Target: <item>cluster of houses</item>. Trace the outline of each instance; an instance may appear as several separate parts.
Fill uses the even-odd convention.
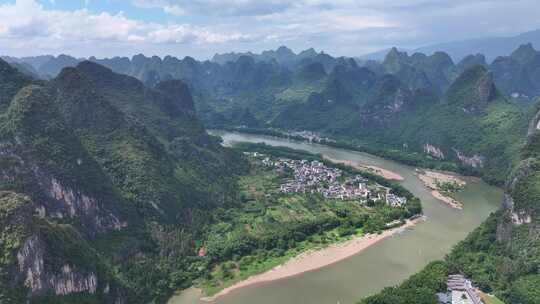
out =
[[[341,169],[327,167],[322,163],[318,161],[297,160],[279,159],[273,164],[277,169],[281,171],[288,169],[293,171],[293,178],[281,185],[281,192],[286,193],[321,193],[325,198],[354,199],[362,199],[367,200],[369,197],[373,199],[371,190],[367,188],[366,180],[360,176],[356,176],[353,178],[341,179],[343,173]]]
[[[359,200],[364,203],[369,200],[376,201],[386,201],[387,204],[393,207],[401,207],[407,203],[407,199],[390,193],[390,189],[384,187],[379,185],[368,185],[367,180],[359,175],[345,177],[341,169],[328,167],[320,161],[294,160],[282,158],[276,159],[272,159],[259,153],[251,154],[261,159],[264,166],[276,168],[280,172],[290,172],[292,177],[286,180],[280,187],[281,193],[320,193],[326,198],[331,199],[354,200]]]
[[[394,207],[400,207],[404,206],[407,202],[407,198],[405,197],[401,197],[394,194],[388,193],[386,195],[386,203],[391,206]]]
[[[294,131],[292,132],[286,132],[285,135],[290,136],[301,138],[310,142],[314,142],[319,143],[324,141],[325,142],[331,142],[335,141],[325,137],[323,137],[318,133],[310,131]]]
[[[449,275],[447,281],[447,293],[437,293],[438,300],[440,304],[484,304],[484,303],[479,295],[479,291],[473,286],[471,281],[466,278],[463,275],[456,274],[452,275]]]

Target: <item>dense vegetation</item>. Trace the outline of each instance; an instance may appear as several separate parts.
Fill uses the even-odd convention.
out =
[[[435,262],[399,286],[385,289],[379,294],[365,299],[360,303],[366,304],[415,303],[421,299],[428,299],[426,303],[437,303],[435,293],[446,291],[446,279],[448,274],[461,273],[472,279],[475,284],[485,292],[494,294],[506,303],[514,303],[531,304],[540,302],[540,295],[537,291],[537,285],[539,277],[540,253],[540,244],[537,237],[531,234],[530,227],[523,226],[514,229],[508,242],[501,240],[497,231],[499,223],[503,217],[502,211],[494,214],[476,230],[454,248],[444,261]]]
[[[412,164],[446,168],[481,176],[490,182],[501,185],[517,160],[516,156],[527,124],[526,103],[540,93],[538,76],[540,53],[528,44],[520,47],[508,56],[500,57],[489,65],[481,55],[472,55],[455,64],[445,52],[436,52],[430,56],[418,53],[410,55],[393,48],[382,62],[360,62],[351,58],[336,58],[312,49],[296,54],[285,47],[259,54],[237,53],[218,55],[211,61],[200,62],[188,57],[181,60],[170,56],[162,58],[137,55],[132,58],[90,59],[117,72],[136,77],[149,86],[156,87],[160,81],[179,79],[187,81],[195,93],[194,100],[197,113],[208,127],[219,128],[244,127],[262,129],[276,128],[319,131],[342,143]],[[24,63],[53,76],[61,71],[57,68],[76,65],[79,60],[66,56],[36,58],[9,59],[17,63]],[[107,84],[117,92],[112,101],[119,104],[133,97],[132,91],[116,89],[127,84],[117,81]],[[432,145],[443,153],[437,157],[426,153],[425,144]],[[152,110],[138,101],[139,107],[124,107],[125,110],[146,112]],[[94,77],[94,81],[102,83],[101,79]],[[513,95],[512,99],[507,98],[502,95]],[[504,164],[504,170],[500,170],[499,164]],[[481,166],[477,160],[485,160]],[[142,89],[130,86],[135,91]],[[147,116],[138,116],[144,120]]]
[[[445,278],[446,274],[455,273],[461,273],[469,277],[480,288],[485,292],[495,295],[506,303],[534,304],[540,302],[540,297],[537,286],[540,274],[540,240],[538,199],[540,191],[538,171],[538,130],[537,125],[539,118],[538,113],[531,123],[526,144],[520,152],[522,160],[518,162],[508,180],[506,187],[507,195],[503,204],[503,209],[493,214],[478,228],[452,250],[442,262],[436,262],[446,269],[446,273],[441,273],[429,266],[413,278],[421,278],[417,286],[412,286],[406,282],[398,287],[394,287],[383,290],[380,294],[364,299],[361,303],[405,303],[418,300],[417,296],[425,292],[421,286],[428,286],[434,282]],[[431,293],[444,291],[446,287],[442,284],[430,290]]]
[[[492,183],[507,186],[505,206],[452,251],[444,261],[434,263],[398,287],[386,288],[381,294],[365,299],[363,303],[435,303],[435,292],[444,290],[444,278],[448,273],[463,272],[487,292],[494,293],[508,303],[538,303],[539,264],[539,149],[538,114],[534,117],[530,99],[539,93],[539,53],[528,44],[488,65],[481,56],[468,57],[456,66],[444,52],[429,56],[391,51],[383,63],[368,62],[361,66],[353,59],[333,57],[310,50],[297,55],[284,48],[257,56],[252,54],[228,55],[209,63],[188,59],[142,57],[94,60],[128,76],[120,75],[97,64],[64,56],[45,58],[35,70],[18,62],[16,70],[0,59],[0,191],[0,252],[0,301],[18,303],[29,293],[23,286],[25,277],[17,273],[16,254],[30,237],[37,237],[45,252],[43,283],[60,274],[63,265],[71,265],[82,277],[94,272],[100,278],[95,295],[76,293],[64,298],[50,294],[51,288],[32,294],[49,303],[81,301],[88,303],[112,302],[121,299],[129,303],[162,302],[175,290],[199,283],[211,292],[252,273],[267,269],[300,251],[337,241],[353,234],[380,231],[389,220],[406,218],[421,211],[420,204],[403,188],[367,173],[360,173],[410,199],[409,208],[393,209],[377,204],[369,207],[324,200],[318,195],[286,196],[274,193],[279,177],[247,162],[238,151],[257,151],[284,157],[324,160],[304,152],[258,145],[243,145],[235,151],[221,147],[219,140],[207,134],[196,114],[210,127],[238,128],[281,135],[280,130],[312,130],[336,140],[322,143],[374,153],[415,166],[438,168],[477,175]],[[37,73],[57,78],[47,82],[31,79]],[[196,256],[202,247],[206,256]]]
[[[27,252],[36,265],[43,263],[45,269],[29,268],[37,280],[30,295],[41,297],[40,301],[55,303],[79,300],[90,303],[114,302],[120,300],[132,303],[166,300],[173,291],[188,286],[202,272],[193,260],[197,253],[196,240],[200,239],[209,220],[208,209],[235,205],[237,175],[245,172],[247,164],[238,153],[221,147],[218,139],[208,136],[194,116],[193,104],[186,86],[180,82],[166,83],[153,90],[146,88],[136,79],[116,74],[95,64],[85,63],[78,67],[66,69],[55,80],[23,87],[11,101],[0,121],[0,135],[2,150],[0,157],[2,179],[0,189],[19,197],[27,197],[29,211],[23,215],[24,222],[2,225],[2,256],[13,257],[31,237],[40,245]],[[2,267],[1,285],[10,287],[0,289],[2,299],[17,302],[16,298],[25,296],[26,267],[18,274],[15,260],[9,258]],[[77,291],[68,297],[54,296],[53,282],[61,277],[65,264],[76,273],[72,280],[82,280],[94,273],[98,279],[95,292],[89,296],[89,284],[80,295]],[[25,79],[13,69],[4,69],[5,74],[0,80]],[[0,86],[2,97],[13,91],[13,86]],[[0,206],[8,208],[10,200],[7,196]],[[70,287],[87,284],[72,282]]]
[[[420,272],[412,276],[398,287],[389,287],[384,289],[378,294],[365,299],[360,303],[365,304],[406,304],[411,303],[434,304],[439,303],[435,293],[446,290],[446,280],[449,272],[448,267],[444,262],[433,262]]]
[[[367,233],[376,233],[388,228],[387,224],[396,220],[401,221],[422,212],[419,200],[403,188],[380,177],[348,167],[325,162],[329,166],[337,166],[349,174],[364,174],[370,181],[390,187],[394,193],[408,197],[407,207],[393,208],[383,202],[363,204],[355,200],[325,199],[321,194],[284,194],[279,191],[283,176],[274,169],[266,167],[252,159],[250,173],[239,179],[239,200],[241,204],[238,208],[220,209],[213,213],[213,224],[209,226],[203,245],[209,262],[217,262],[218,266],[204,276],[201,284],[209,294],[248,276],[271,268],[308,249],[321,247],[344,240],[353,235],[359,235]],[[319,156],[303,151],[280,147],[273,147],[262,144],[244,144],[235,145],[236,150],[262,153],[273,157],[325,161]]]
[[[263,271],[305,250],[322,246],[362,233],[375,233],[387,228],[387,223],[406,219],[421,212],[421,203],[406,190],[377,176],[336,164],[350,175],[359,173],[409,199],[407,207],[392,208],[383,203],[373,202],[366,206],[357,202],[324,199],[321,195],[286,195],[279,192],[280,177],[275,171],[247,161],[240,152],[256,150],[293,159],[323,159],[305,152],[258,145],[245,145],[232,149],[222,147],[218,139],[208,135],[197,118],[189,90],[183,82],[172,80],[157,84],[153,90],[134,78],[117,74],[94,63],[84,62],[73,68],[66,68],[50,82],[19,82],[20,89],[1,116],[0,133],[1,147],[0,218],[2,230],[1,254],[0,295],[2,302],[16,303],[28,296],[45,303],[97,303],[123,301],[130,303],[164,302],[176,290],[199,284],[211,292],[255,272]],[[69,280],[68,296],[59,296],[55,290],[61,280]],[[13,86],[3,86],[6,95],[13,91]],[[21,74],[1,79],[25,79]],[[29,262],[21,262],[21,251]],[[34,277],[33,281],[25,280],[28,273]],[[5,69],[6,73],[19,73],[13,69]],[[43,264],[43,269],[31,267]]]
[[[486,70],[479,66],[471,68],[458,77],[441,99],[429,94],[425,95],[422,91],[411,91],[397,83],[373,87],[382,89],[371,97],[367,104],[361,105],[359,111],[351,103],[339,102],[338,96],[326,97],[322,100],[334,100],[332,105],[310,101],[296,110],[285,112],[286,117],[278,117],[282,128],[302,128],[314,130],[327,134],[341,142],[347,142],[364,150],[416,165],[424,165],[433,163],[465,173],[480,175],[493,183],[502,184],[517,160],[517,154],[522,144],[527,125],[527,120],[523,109],[517,104],[499,95]],[[437,150],[437,154],[426,149],[427,144]],[[338,124],[334,123],[332,117],[342,117]],[[309,123],[317,123],[320,127],[310,127]],[[473,163],[468,160],[476,158],[481,161]],[[448,166],[448,161],[457,164]],[[507,166],[501,170],[501,163]],[[462,100],[467,100],[468,105],[464,104]]]

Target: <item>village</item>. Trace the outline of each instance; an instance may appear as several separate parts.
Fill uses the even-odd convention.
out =
[[[273,168],[283,174],[288,173],[291,177],[286,179],[280,186],[281,193],[319,193],[328,199],[355,200],[365,203],[369,200],[375,202],[384,201],[389,205],[393,207],[403,207],[407,202],[407,198],[390,193],[391,189],[374,183],[369,183],[367,179],[359,175],[346,176],[341,169],[328,167],[320,161],[296,160],[281,158],[274,159],[260,153],[254,152],[250,156],[260,159],[262,165]]]
[[[448,275],[447,284],[447,292],[437,294],[439,304],[485,304],[480,295],[482,293],[476,288],[473,285],[471,281],[462,275],[458,274]]]
[[[311,142],[319,143],[326,142],[335,142],[335,140],[333,140],[327,137],[324,137],[318,133],[317,132],[307,131],[302,131],[283,132],[284,135],[302,139]]]

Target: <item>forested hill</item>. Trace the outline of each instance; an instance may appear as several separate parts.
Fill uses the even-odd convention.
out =
[[[115,72],[134,76],[146,84],[152,86],[161,81],[172,79],[183,79],[194,85],[213,88],[230,87],[231,92],[225,91],[216,91],[218,99],[225,93],[235,93],[234,83],[247,75],[236,74],[233,72],[248,68],[269,75],[257,75],[257,77],[266,77],[272,74],[284,78],[281,83],[292,85],[286,81],[294,82],[293,74],[300,74],[315,63],[320,64],[328,75],[336,66],[347,66],[353,61],[360,66],[364,66],[378,74],[390,73],[395,75],[411,88],[431,87],[439,91],[444,91],[459,74],[472,65],[483,65],[493,72],[496,84],[507,95],[513,94],[518,98],[530,98],[540,94],[539,68],[540,52],[536,51],[533,44],[529,42],[522,45],[505,55],[486,60],[486,56],[480,53],[470,54],[455,62],[447,53],[441,51],[431,52],[431,56],[417,51],[410,55],[395,48],[390,49],[382,61],[362,60],[344,57],[334,57],[329,54],[311,49],[296,53],[284,46],[274,50],[265,51],[260,54],[248,53],[236,53],[216,54],[211,61],[198,61],[190,57],[180,58],[169,56],[162,58],[156,56],[148,57],[141,54],[131,57],[119,57],[100,59],[92,57],[87,59],[110,68]],[[16,58],[7,56],[2,58],[15,66],[25,74],[48,79],[57,76],[64,67],[73,67],[86,59],[66,55],[54,56],[43,56]],[[277,84],[270,82],[262,85],[267,86]],[[312,70],[315,76],[318,70]]]
[[[491,215],[489,219],[454,248],[443,261],[434,262],[399,286],[387,288],[377,295],[361,300],[362,304],[438,303],[436,293],[446,291],[446,275],[460,273],[466,275],[485,293],[493,294],[506,303],[529,304],[540,303],[540,295],[537,288],[540,283],[540,167],[539,163],[540,147],[539,143],[540,133],[539,123],[540,119],[540,111],[531,121],[526,137],[526,144],[519,152],[520,160],[507,179],[505,197],[501,210]]]
[[[488,64],[482,55],[470,55],[457,64],[442,51],[429,56],[391,50],[383,62],[358,62],[351,58],[337,58],[311,50],[297,54],[284,48],[262,54],[231,54],[200,63],[192,58],[144,57],[80,60],[68,56],[10,59],[12,66],[0,60],[0,127],[2,172],[0,220],[3,228],[0,300],[20,302],[26,291],[20,288],[30,272],[34,281],[30,295],[54,303],[75,299],[50,296],[52,290],[68,290],[69,294],[87,291],[94,303],[121,301],[128,303],[165,299],[173,290],[187,286],[213,264],[193,259],[202,244],[197,241],[208,219],[208,210],[218,210],[236,204],[236,175],[247,170],[247,164],[239,154],[221,147],[218,140],[208,135],[203,126],[278,132],[305,129],[336,140],[333,144],[373,151],[416,165],[427,164],[476,175],[491,183],[508,186],[505,207],[453,251],[446,261],[434,265],[402,286],[365,301],[369,303],[407,303],[408,292],[430,294],[441,288],[441,276],[453,271],[464,272],[487,291],[493,291],[512,303],[538,303],[530,288],[538,281],[537,147],[538,117],[534,100],[540,93],[540,53],[529,44]],[[438,283],[418,292],[418,283],[427,284],[426,278]]]
[[[22,303],[28,298],[44,303],[144,303],[165,298],[178,288],[189,286],[196,270],[191,269],[189,259],[197,254],[196,237],[209,218],[209,210],[234,204],[235,175],[244,172],[245,164],[238,153],[221,147],[219,140],[208,135],[195,116],[190,91],[182,81],[174,80],[160,83],[154,88],[148,88],[135,78],[117,74],[106,68],[90,62],[83,62],[72,68],[65,68],[51,82],[37,81],[21,74],[0,59],[0,95],[2,99],[0,126],[0,159],[1,165],[0,198],[0,303]]]
[[[260,146],[224,148],[220,139],[209,135],[197,117],[189,87],[181,80],[165,80],[149,88],[134,77],[119,74],[94,62],[84,61],[73,67],[66,67],[52,80],[35,80],[0,60],[0,96],[4,96],[0,122],[0,303],[12,304],[25,303],[165,303],[175,292],[195,285],[204,289],[210,295],[247,276],[265,271],[298,254],[367,233],[375,233],[403,224],[407,219],[421,214],[421,202],[402,187],[372,173],[325,161],[320,156],[301,151]],[[294,184],[306,191],[284,192],[280,188],[293,178],[292,169],[281,170],[277,162],[283,156],[288,157],[287,164],[302,166],[310,159],[312,168]],[[276,165],[268,166],[250,149],[261,149],[276,160]],[[338,193],[313,191],[337,186],[344,192]],[[398,203],[390,204],[383,196],[393,194]],[[306,176],[316,182],[304,182]]]
[[[358,62],[351,58],[337,58],[311,49],[297,54],[284,47],[259,54],[227,54],[215,57],[213,61],[200,62],[190,57],[179,59],[169,56],[162,58],[137,55],[132,58],[90,59],[96,63],[106,66],[116,72],[133,76],[100,77],[114,72],[110,70],[94,71],[87,62],[77,68],[84,71],[118,107],[132,114],[143,108],[122,105],[124,99],[138,103],[137,98],[128,98],[134,89],[140,97],[147,86],[161,93],[174,80],[182,79],[194,93],[193,102],[196,114],[206,126],[214,128],[235,128],[297,130],[311,130],[366,150],[390,152],[395,158],[417,163],[436,162],[445,163],[445,168],[483,176],[489,181],[502,184],[516,156],[527,126],[527,113],[534,97],[540,94],[540,54],[530,43],[520,47],[507,57],[499,57],[489,65],[481,54],[472,55],[455,64],[446,53],[437,52],[429,56],[420,53],[408,54],[393,48],[382,62]],[[79,60],[60,57],[9,58],[11,62],[33,66],[36,71],[51,66],[67,66],[76,64]],[[158,109],[169,114],[182,112],[166,104],[162,97],[154,97],[156,108],[144,108],[142,112]],[[194,130],[202,128],[187,118],[183,127]],[[157,134],[154,126],[148,130],[159,137],[165,133]],[[168,123],[159,122],[153,125],[163,127]],[[147,115],[139,115],[139,119],[147,119]],[[190,100],[184,106],[192,107]]]

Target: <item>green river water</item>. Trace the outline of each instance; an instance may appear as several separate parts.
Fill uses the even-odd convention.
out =
[[[459,200],[464,203],[464,210],[453,209],[432,197],[430,192],[414,174],[414,168],[368,154],[320,145],[266,136],[217,131],[212,134],[221,136],[227,146],[235,142],[264,142],[270,145],[291,147],[321,154],[336,160],[344,160],[381,167],[397,173],[406,179],[400,183],[421,200],[427,220],[409,230],[382,241],[367,249],[349,258],[329,266],[293,277],[236,290],[217,300],[218,304],[297,304],[301,303],[320,304],[351,304],[388,286],[396,285],[432,261],[443,258],[446,253],[499,207],[503,194],[501,189],[490,186],[476,178],[466,178],[467,186],[458,196]],[[199,293],[192,289],[170,299],[170,304],[188,304],[199,303]]]

